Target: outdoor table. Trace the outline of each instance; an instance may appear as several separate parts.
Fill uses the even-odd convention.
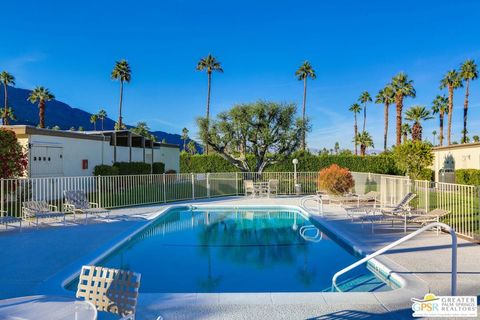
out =
[[[39,295],[35,296],[30,296],[14,298],[4,300],[0,300],[0,319],[10,320],[25,319],[74,320],[95,320],[97,317],[97,311],[94,305],[87,301],[75,300],[75,298],[68,297],[50,296]]]

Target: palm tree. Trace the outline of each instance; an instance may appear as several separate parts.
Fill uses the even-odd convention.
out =
[[[117,124],[118,124],[118,129],[121,130],[123,126],[122,119],[122,112],[123,92],[123,88],[124,82],[130,83],[131,79],[131,70],[128,62],[124,59],[116,62],[114,68],[111,73],[111,79],[120,81],[120,89],[119,112],[119,116]]]
[[[90,123],[92,123],[94,128],[94,131],[96,131],[96,123],[98,120],[98,115],[96,114],[92,114],[90,118]]]
[[[207,93],[206,116],[207,124],[208,126],[210,111],[210,104],[211,84],[211,80],[212,72],[218,72],[222,73],[223,71],[222,67],[220,62],[216,60],[217,59],[210,54],[207,57],[203,58],[197,63],[196,70],[199,71],[206,71],[208,76],[208,89]],[[208,148],[206,143],[204,147],[206,154],[208,154]]]
[[[429,120],[433,118],[430,113],[430,111],[424,106],[416,105],[407,110],[406,115],[406,120],[413,122],[412,131],[412,141],[422,141],[422,131],[423,129],[421,125],[421,121]]]
[[[188,135],[189,131],[185,126],[182,130],[182,135],[181,137],[183,141],[183,151],[186,151],[186,140],[188,139]]]
[[[2,116],[4,126],[9,124],[9,120],[16,120],[13,110],[11,107],[7,108],[0,108],[0,113]]]
[[[443,145],[443,141],[444,135],[443,136],[444,122],[444,115],[449,113],[448,112],[448,99],[443,95],[444,96],[437,95],[435,99],[432,103],[432,110],[433,114],[439,114],[439,145],[441,146]]]
[[[33,104],[37,102],[38,100],[39,116],[39,127],[41,128],[45,128],[45,114],[46,102],[56,98],[55,97],[47,88],[46,88],[42,86],[37,86],[30,94],[28,98],[29,101]]]
[[[362,132],[358,134],[356,140],[360,145],[360,154],[361,156],[365,156],[366,154],[366,149],[369,147],[374,147],[373,139],[367,131],[362,131]]]
[[[403,123],[401,129],[401,133],[403,137],[403,143],[405,143],[408,139],[408,134],[412,134],[412,129],[408,123]]]
[[[384,104],[384,151],[388,150],[387,149],[388,129],[389,109],[389,106],[395,101],[394,98],[395,94],[391,85],[388,85],[381,89],[376,96],[375,103],[380,104]]]
[[[467,59],[462,65],[460,69],[460,75],[463,81],[465,81],[466,86],[464,106],[463,123],[463,134],[462,143],[466,143],[467,138],[466,136],[468,132],[467,129],[467,120],[469,91],[469,87],[470,81],[478,78],[478,71],[477,66],[473,59]]]
[[[104,121],[107,117],[107,113],[104,109],[100,109],[97,115],[99,120],[101,121],[101,129],[103,132],[104,128]]]
[[[358,145],[357,137],[358,137],[357,115],[357,114],[361,112],[362,109],[360,105],[356,103],[354,103],[349,109],[350,112],[351,110],[354,114],[354,139],[355,151],[355,155],[358,155],[357,145]]]
[[[8,90],[7,92],[8,85],[15,85],[15,77],[9,73],[3,70],[0,74],[0,82],[3,83],[4,89],[4,106],[2,116],[2,124],[4,125],[8,125],[9,123],[9,119],[10,119],[14,120],[10,116],[13,115],[13,111],[9,109],[11,109],[8,105]],[[7,114],[12,111],[11,115]]]
[[[437,133],[437,131],[435,130],[432,131],[433,139],[433,144],[435,147],[436,138],[435,140]]]
[[[401,72],[395,76],[392,80],[392,87],[395,93],[396,115],[396,144],[399,145],[401,144],[402,130],[402,121],[403,105],[403,101],[405,97],[410,97],[415,98],[416,92],[413,86],[413,80],[409,80],[407,74]]]
[[[364,118],[363,123],[363,130],[361,131],[365,131],[366,129],[366,119],[367,103],[372,101],[372,99],[370,95],[367,91],[364,91],[361,95],[358,100],[361,103],[363,103]]]
[[[316,79],[316,74],[310,63],[308,61],[304,61],[304,62],[295,73],[299,81],[303,81],[304,86],[303,99],[302,119],[304,124],[306,123],[306,106],[307,84],[307,78],[311,78],[312,80]],[[305,133],[306,128],[304,126],[302,133],[301,149],[305,151],[306,145],[306,131]]]
[[[453,111],[453,106],[454,90],[463,86],[461,77],[459,73],[455,70],[450,70],[441,81],[440,89],[448,88],[449,95],[448,100],[449,100],[448,109],[448,124],[447,135],[448,145],[452,144],[451,143],[451,131]]]

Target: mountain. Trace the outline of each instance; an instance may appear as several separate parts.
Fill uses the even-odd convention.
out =
[[[72,126],[77,129],[80,125],[86,130],[92,130],[94,126],[90,122],[90,117],[92,114],[80,109],[72,107],[65,103],[57,100],[53,100],[46,103],[45,118],[45,126],[50,127],[58,126],[63,130],[69,130]],[[38,106],[30,103],[27,99],[31,91],[24,89],[12,87],[8,87],[8,91],[9,105],[13,108],[17,121],[11,121],[11,124],[22,124],[36,126],[38,125]],[[183,141],[179,134],[173,134],[162,131],[152,131],[151,133],[156,137],[158,142],[164,139],[169,143],[176,144],[183,148]],[[107,117],[104,121],[104,130],[110,130],[114,129],[115,121]],[[4,91],[1,87],[0,94],[0,106],[3,107],[4,95]],[[101,124],[99,120],[96,127],[101,129]],[[197,150],[201,150],[201,146],[197,143]],[[127,129],[133,127],[127,125]]]

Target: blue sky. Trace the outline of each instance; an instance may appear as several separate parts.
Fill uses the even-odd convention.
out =
[[[406,99],[406,106],[417,104],[428,105],[439,91],[439,80],[447,70],[458,67],[466,58],[473,58],[480,64],[480,25],[478,21],[480,1],[205,1],[5,1],[0,12],[3,27],[0,55],[0,69],[6,69],[16,75],[18,87],[27,88],[43,85],[51,89],[58,99],[91,112],[104,107],[112,118],[117,118],[118,84],[109,79],[115,59],[125,58],[130,62],[133,73],[132,81],[125,89],[124,120],[130,124],[144,120],[155,130],[177,133],[186,125],[195,136],[195,118],[205,113],[206,75],[195,71],[196,61],[211,52],[222,63],[225,73],[214,75],[212,93],[212,113],[216,114],[237,103],[263,99],[301,104],[303,86],[294,76],[295,69],[307,58],[317,71],[317,79],[309,84],[307,112],[314,128],[307,138],[311,148],[333,147],[336,140],[343,147],[351,147],[353,115],[347,109],[365,89],[373,95],[400,71],[405,71],[415,82],[417,99]],[[377,149],[382,147],[383,107],[372,104],[368,106],[367,129],[373,135]],[[470,133],[480,135],[480,79],[471,85]],[[455,101],[453,140],[460,139],[464,90],[457,90]],[[439,122],[435,119],[425,123],[425,133],[429,135]],[[390,144],[394,142],[393,118],[395,111],[391,108]]]

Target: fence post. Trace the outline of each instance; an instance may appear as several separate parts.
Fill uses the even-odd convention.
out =
[[[97,180],[98,197],[98,202],[100,207],[103,207],[102,190],[102,177],[100,174],[97,178],[98,182]]]
[[[164,172],[163,174],[163,189],[164,203],[166,203],[167,202],[166,197],[166,177]]]
[[[4,212],[4,203],[5,199],[4,194],[4,180],[2,177],[0,180],[0,216],[2,216],[3,218]]]
[[[192,191],[192,200],[196,199],[195,198],[195,190],[194,179],[194,175],[195,174],[191,173],[191,177]]]
[[[236,187],[236,196],[240,195],[239,194],[239,185],[238,172],[235,173]]]
[[[427,214],[430,210],[429,209],[429,197],[430,187],[430,183],[427,181],[425,181],[425,211]]]
[[[206,180],[207,194],[207,198],[210,198],[211,194],[210,185],[210,173],[207,173],[206,176]]]

